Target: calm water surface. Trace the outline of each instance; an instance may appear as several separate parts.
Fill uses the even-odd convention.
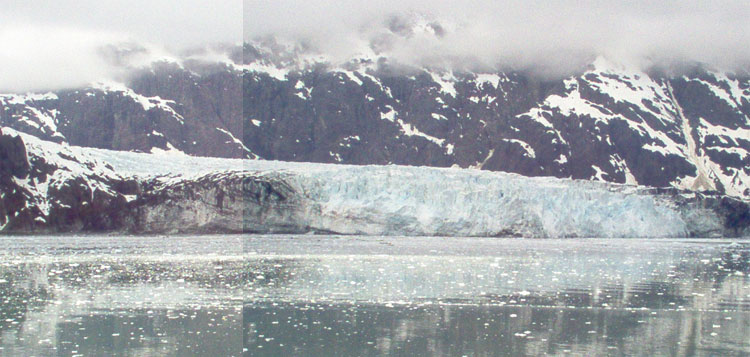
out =
[[[263,236],[140,237],[0,237],[0,356],[192,356],[245,356],[490,355],[750,355],[750,242],[717,240],[654,240],[600,239],[545,240],[412,237]]]

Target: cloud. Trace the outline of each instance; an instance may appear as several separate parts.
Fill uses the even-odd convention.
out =
[[[9,91],[24,91],[53,89],[83,85],[95,80],[109,77],[113,70],[97,52],[99,47],[116,40],[116,36],[100,33],[85,32],[72,29],[54,28],[54,30],[38,27],[19,26],[12,29],[6,29],[0,32],[0,65],[3,69],[0,73],[0,90]]]
[[[240,43],[242,38],[242,0],[3,0],[3,10],[0,14],[0,23],[11,23],[11,27],[20,24],[35,26],[71,28],[94,32],[118,33],[142,41],[161,44],[177,49],[213,42]]]
[[[160,54],[180,51],[188,48],[217,43],[242,43],[242,0],[55,0],[4,0],[0,20],[0,91],[22,92],[77,87],[101,79],[111,79],[122,75],[123,68],[115,65],[104,54],[108,46],[137,44]]]
[[[446,0],[110,0],[4,0],[0,17],[0,91],[43,90],[76,87],[94,80],[121,75],[122,69],[102,55],[102,48],[119,43],[136,43],[166,53],[214,43],[239,43],[244,39],[270,35],[304,41],[335,59],[344,59],[374,45],[403,63],[418,65],[438,65],[525,68],[553,75],[575,70],[599,54],[643,67],[694,61],[703,62],[725,69],[747,69],[750,65],[750,21],[745,20],[750,11],[750,1],[726,1],[668,0],[656,2],[643,0],[621,1],[507,0],[503,1],[477,0],[451,1]],[[437,21],[441,26],[438,36],[432,33],[393,34],[399,26],[414,19]]]
[[[467,64],[497,67],[508,66],[520,69],[535,69],[541,72],[560,73],[576,69],[599,54],[622,62],[643,67],[698,61],[726,69],[747,68],[750,63],[750,22],[746,19],[750,11],[750,1],[721,1],[669,0],[656,2],[640,0],[628,1],[566,1],[560,0],[488,1],[409,0],[349,1],[244,0],[245,39],[274,35],[307,41],[323,51],[343,57],[356,53],[362,46],[382,38],[384,25],[400,14],[410,16],[421,15],[448,28],[441,37],[415,35],[391,39],[389,50],[399,61],[421,65],[446,63],[454,65]]]

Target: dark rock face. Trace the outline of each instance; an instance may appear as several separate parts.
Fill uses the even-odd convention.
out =
[[[178,150],[193,155],[224,157],[257,157],[243,146],[231,133],[241,133],[241,73],[224,66],[216,65],[188,70],[169,63],[155,63],[153,68],[134,73],[129,87],[116,83],[101,83],[75,90],[68,90],[42,95],[10,95],[0,96],[0,124],[54,142],[65,142],[73,145],[106,149],[149,152],[153,150]]]
[[[8,226],[9,219],[23,208],[26,203],[26,198],[22,192],[20,192],[14,183],[14,178],[24,178],[28,176],[30,168],[27,159],[26,150],[21,137],[4,134],[0,129],[0,226]]]
[[[19,135],[10,133],[0,134],[0,170],[4,173],[0,177],[0,227],[3,232],[43,233],[48,232],[108,231],[120,229],[127,224],[130,207],[124,195],[135,194],[139,185],[136,181],[122,179],[109,169],[96,162],[83,162],[72,153],[60,151],[58,147],[51,151],[42,149],[28,152],[23,140]]]
[[[3,135],[1,128],[0,130],[0,174],[3,178],[3,180],[9,180],[11,176],[19,178],[24,178],[28,175],[30,167],[27,160],[26,149],[21,138],[17,136]]]

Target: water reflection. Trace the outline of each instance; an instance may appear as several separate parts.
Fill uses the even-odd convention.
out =
[[[310,248],[315,254],[295,255],[282,245],[269,248],[248,243],[246,250],[263,252],[249,264],[257,269],[270,264],[285,269],[284,279],[248,283],[243,321],[246,355],[521,355],[560,354],[599,355],[750,355],[750,250],[747,245],[716,242],[622,241],[546,241],[500,240],[466,241],[481,246],[472,250],[459,241],[439,240],[425,244],[418,242],[382,240],[382,248],[365,241],[369,254],[355,254],[347,241],[333,246],[328,254],[318,253],[322,243],[294,242]]]
[[[246,269],[240,254],[230,255],[228,250],[208,251],[198,255],[193,241],[179,247],[180,242],[168,242],[157,248],[153,242],[138,244],[126,239],[121,246],[105,247],[112,242],[93,242],[91,238],[66,238],[35,246],[21,239],[2,239],[0,244],[4,244],[0,261],[0,356],[111,356],[115,355],[144,356],[238,356],[242,354],[242,289],[247,278]],[[78,242],[87,249],[70,249]],[[147,242],[143,237],[135,241]],[[235,244],[234,251],[242,251]]]
[[[73,356],[143,355],[147,356],[364,355],[748,355],[750,351],[750,245],[718,241],[564,240],[315,237],[307,236],[204,236],[200,237],[77,237],[0,239],[0,355],[18,356],[41,355]]]
[[[0,298],[3,302],[0,306],[0,342],[0,355],[25,356],[33,355],[88,356],[129,355],[197,355],[237,356],[241,354],[241,282],[245,281],[242,261],[211,261],[151,262],[136,260],[114,260],[98,257],[96,261],[68,263],[58,261],[44,264],[34,263],[0,267]]]
[[[59,355],[105,356],[110,355],[167,355],[190,356],[225,356],[238,355],[241,348],[241,312],[234,309],[220,308],[211,309],[151,310],[134,309],[97,312],[82,316],[72,315],[59,322],[56,327],[55,342],[55,352]]]
[[[478,355],[496,356],[558,354],[572,353],[582,355],[689,355],[700,354],[745,355],[750,347],[746,337],[750,329],[750,322],[746,314],[703,312],[620,310],[573,308],[545,308],[530,306],[436,305],[399,305],[393,306],[358,304],[262,304],[247,305],[244,312],[246,355],[362,356],[367,355],[443,355],[447,356]]]

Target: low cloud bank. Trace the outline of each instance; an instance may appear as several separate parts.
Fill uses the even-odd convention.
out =
[[[590,1],[537,0],[507,1],[388,0],[343,2],[332,0],[307,1],[281,0],[270,2],[262,0],[245,0],[245,39],[274,35],[307,42],[324,52],[342,60],[372,43],[386,43],[390,54],[401,62],[419,65],[467,65],[534,70],[547,75],[560,75],[579,68],[599,54],[626,64],[643,68],[701,62],[726,70],[747,69],[750,64],[750,22],[746,19],[750,11],[750,2],[744,1]],[[393,33],[394,23],[410,23],[419,31],[406,35]],[[431,22],[437,25],[439,33],[423,27]]]
[[[242,0],[57,0],[32,1],[24,0],[3,0],[3,6],[0,17],[0,92],[18,92],[51,90],[78,87],[94,81],[121,77],[126,68],[113,57],[113,49],[138,47],[147,49],[151,56],[159,56],[213,43],[228,43],[237,44],[242,42]]]
[[[376,1],[300,0],[54,0],[45,1],[5,0],[0,15],[0,92],[36,91],[78,87],[96,80],[122,76],[123,65],[112,60],[107,49],[124,43],[145,46],[153,55],[166,54],[219,42],[236,44],[246,40],[271,36],[305,43],[333,59],[342,61],[371,48],[387,54],[395,61],[410,65],[529,70],[548,76],[560,76],[579,69],[598,55],[641,68],[660,67],[672,68],[681,64],[699,62],[730,71],[750,69],[750,39],[750,1],[592,1],[534,0],[516,1],[380,0]]]

